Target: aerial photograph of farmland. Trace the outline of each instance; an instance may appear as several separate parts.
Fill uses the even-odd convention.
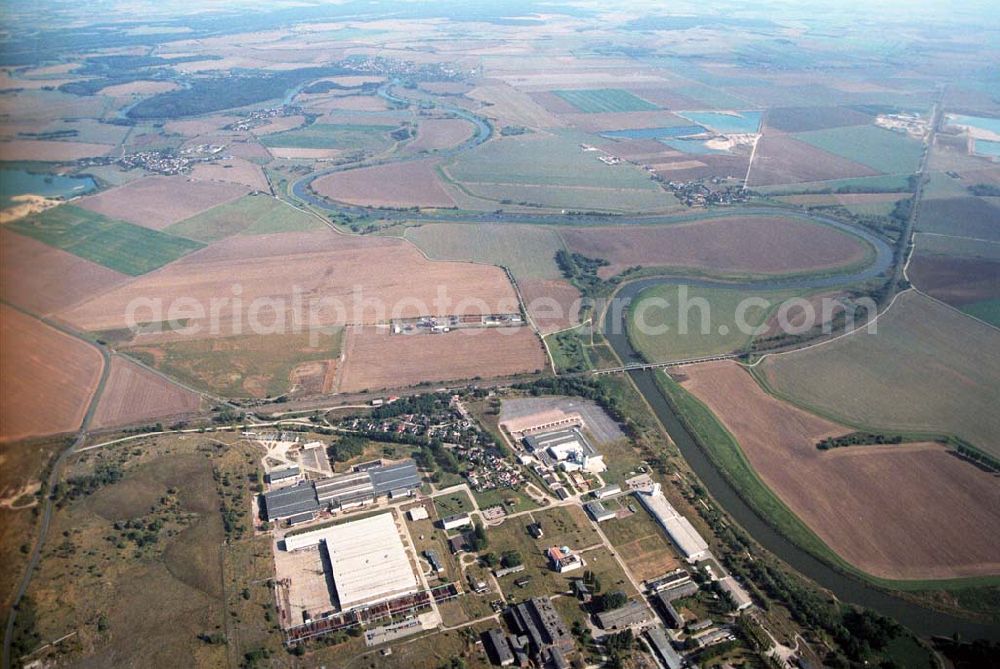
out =
[[[1000,13],[993,1],[784,2],[613,0],[96,0],[5,1],[0,16],[0,668],[547,669],[982,669],[1000,666]]]

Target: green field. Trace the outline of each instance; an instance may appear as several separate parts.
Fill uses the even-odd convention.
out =
[[[171,234],[204,242],[212,242],[236,234],[250,235],[312,230],[326,227],[323,221],[274,198],[264,195],[248,195],[234,201],[217,206],[193,217],[174,224],[164,229]]]
[[[951,255],[1000,261],[1000,242],[988,242],[977,239],[972,239],[934,234],[925,234],[918,232],[914,234],[915,246],[919,252],[936,255]]]
[[[877,321],[877,334],[858,333],[810,350],[766,358],[757,368],[761,377],[777,395],[838,421],[854,426],[885,430],[953,434],[998,457],[1000,449],[995,437],[1000,431],[1000,412],[996,412],[996,389],[1000,380],[1000,333],[936,301],[914,292],[902,295],[893,307]]]
[[[468,513],[474,510],[472,502],[465,490],[457,492],[438,496],[434,498],[433,503],[439,518],[443,518],[449,516],[462,513]]]
[[[673,200],[643,170],[630,164],[606,165],[597,159],[598,152],[584,152],[579,144],[596,141],[593,137],[584,133],[561,131],[553,134],[538,134],[509,137],[487,142],[470,151],[464,152],[445,168],[447,173],[454,181],[478,184],[500,184],[637,189],[663,192],[664,201]]]
[[[176,260],[185,254],[203,247],[201,243],[106,217],[72,205],[63,205],[8,224],[9,229],[125,274],[136,276],[144,274]]]
[[[1000,328],[1000,300],[986,300],[962,306],[961,310],[966,313]]]
[[[886,174],[899,174],[915,172],[919,164],[923,148],[921,143],[902,134],[880,128],[872,125],[826,129],[794,134],[793,137],[826,151],[838,155]]]
[[[752,339],[753,334],[740,331],[737,322],[737,310],[742,302],[750,298],[767,300],[768,304],[747,301],[742,319],[751,329],[761,325],[782,300],[794,297],[797,293],[789,291],[744,291],[725,288],[710,288],[665,284],[648,288],[640,293],[629,308],[628,333],[633,346],[649,361],[658,362],[733,352],[743,349]],[[665,307],[653,300],[666,300],[669,306]],[[645,333],[639,322],[640,319],[648,326]],[[691,305],[686,311],[684,305]]]
[[[392,142],[387,133],[394,130],[394,126],[379,125],[333,124],[315,123],[305,127],[263,136],[259,139],[263,145],[270,147],[332,149],[378,151],[389,147]]]
[[[760,187],[756,189],[770,195],[822,192],[826,193],[841,192],[910,192],[907,174],[889,174],[880,176],[850,178]]]
[[[425,224],[406,228],[404,235],[432,259],[455,261],[470,261],[507,267],[517,278],[557,279],[563,276],[554,261],[556,253],[563,247],[559,237],[553,230],[536,226],[524,225],[489,224],[478,225],[460,224]]]
[[[579,90],[556,90],[552,92],[585,113],[650,111],[660,109],[657,106],[625,90],[617,89],[583,89]]]
[[[339,357],[342,340],[342,329],[334,335],[320,337],[319,346],[310,346],[310,334],[266,335],[244,335],[211,339],[183,339],[162,344],[133,346],[122,349],[126,353],[187,384],[208,392],[231,397],[253,397],[278,396],[288,392],[292,384],[290,374],[298,364],[312,361],[335,360]]]

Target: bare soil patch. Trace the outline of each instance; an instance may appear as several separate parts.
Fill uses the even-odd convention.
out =
[[[201,404],[201,397],[119,356],[112,358],[110,374],[92,421],[93,427],[99,428],[128,425],[181,416],[198,411]]]
[[[1000,262],[971,258],[920,254],[919,248],[908,268],[908,275],[916,287],[936,298],[955,306],[959,306],[981,301],[1000,298]]]
[[[388,329],[349,329],[338,391],[353,392],[366,389],[395,388],[410,386],[423,382],[441,382],[451,380],[498,377],[533,372],[544,368],[546,360],[540,341],[530,328],[523,327],[502,331],[498,329],[457,331],[442,334],[390,335]]]
[[[248,189],[241,184],[190,180],[184,177],[162,177],[156,176],[137,180],[125,185],[78,201],[79,206],[112,218],[126,221],[141,226],[158,230],[210,208],[235,199],[247,193]]]
[[[318,194],[338,201],[369,206],[405,207],[415,206],[426,207],[453,207],[455,203],[442,186],[435,170],[437,162],[432,160],[422,160],[399,163],[339,172],[317,179],[312,187]]]
[[[860,240],[828,227],[790,218],[757,216],[710,219],[688,224],[643,227],[631,226],[576,229],[561,231],[566,243],[572,250],[587,256],[606,259],[611,264],[599,270],[602,277],[612,276],[631,266],[676,266],[726,273],[747,273],[774,274],[823,270],[861,261],[865,254],[865,247]]]
[[[195,136],[212,133],[218,131],[235,120],[233,116],[219,115],[215,115],[194,119],[169,121],[164,124],[164,130],[169,133],[174,133],[189,136]]]
[[[817,440],[851,430],[780,401],[764,392],[736,363],[720,362],[686,368],[684,387],[704,401],[739,442],[744,453],[766,484],[838,554],[855,566],[875,576],[896,579],[928,579],[995,574],[1000,572],[1000,491],[993,476],[962,461],[937,444],[851,447],[824,452],[814,448]]]
[[[829,153],[783,134],[766,134],[758,140],[756,152],[750,174],[750,186],[760,186],[828,180],[852,177],[874,176],[880,173],[868,167]]]
[[[677,125],[689,125],[691,123],[667,111],[658,110],[654,111],[618,112],[583,113],[571,113],[563,114],[562,118],[571,125],[590,132],[594,132],[662,127]]]
[[[100,94],[114,97],[118,97],[138,95],[151,95],[168,92],[175,90],[180,87],[176,83],[168,81],[135,81],[129,83],[114,85],[101,89]]]
[[[128,276],[38,241],[3,229],[0,233],[0,295],[9,302],[34,313],[45,315],[58,311],[128,280]]]
[[[453,147],[458,145],[472,137],[475,129],[473,125],[467,121],[460,119],[428,119],[420,121],[416,139],[406,147],[412,151],[431,151]]]
[[[15,140],[6,142],[0,142],[0,160],[7,161],[48,161],[53,162],[77,160],[83,158],[103,156],[113,149],[112,145],[77,142],[71,142],[40,140]]]
[[[364,96],[355,95],[350,96],[336,97],[323,104],[323,107],[328,110],[366,111],[382,111],[387,109],[387,104],[382,98],[371,95]]]
[[[300,115],[286,116],[271,118],[266,124],[252,129],[255,135],[266,135],[289,130],[299,127],[305,122],[305,117]]]
[[[578,321],[580,292],[567,281],[562,279],[533,279],[519,280],[519,287],[529,315],[540,331],[545,334],[572,326]]]
[[[344,152],[339,149],[293,148],[295,147],[272,147],[270,150],[274,157],[286,159],[322,160],[326,160],[335,158]]]
[[[502,124],[523,126],[532,128],[560,127],[566,124],[561,119],[541,106],[528,95],[505,84],[492,84],[478,87],[469,92],[469,96],[488,105],[479,112],[497,120]]]
[[[258,297],[275,299],[274,308],[263,309],[257,317],[263,326],[273,325],[276,311],[290,328],[296,290],[307,307],[312,299],[325,299],[331,304],[316,311],[316,322],[323,325],[387,322],[389,318],[428,315],[476,314],[517,311],[516,296],[504,272],[500,268],[468,263],[428,261],[412,244],[400,239],[350,236],[325,231],[230,237],[126,285],[103,294],[63,314],[66,319],[85,330],[117,329],[125,325],[125,309],[131,300],[141,297],[162,301],[165,310],[177,297],[191,297],[205,306],[205,318],[190,317],[189,324],[203,326],[201,336],[206,336],[210,299],[231,299],[219,309],[220,336],[234,334],[233,318],[238,315],[247,333],[249,306]],[[242,305],[232,304],[234,283],[240,286]]]
[[[103,362],[100,354],[95,348],[5,305],[0,305],[0,394],[3,398],[0,408],[0,441],[13,441],[26,438],[73,431],[80,426],[101,373]]]
[[[192,169],[191,176],[197,180],[229,182],[244,185],[252,189],[266,192],[270,190],[269,185],[261,167],[255,163],[239,158],[225,160],[199,164]]]

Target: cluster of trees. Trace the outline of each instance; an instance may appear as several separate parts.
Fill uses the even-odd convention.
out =
[[[366,439],[357,435],[345,435],[330,445],[327,450],[329,457],[336,462],[344,462],[349,460],[362,454],[367,443]]]
[[[372,419],[378,421],[396,417],[405,414],[429,414],[441,409],[449,404],[452,395],[445,393],[427,393],[400,398],[395,401],[375,408],[371,414]]]
[[[478,521],[474,523],[474,528],[470,534],[468,540],[469,546],[472,552],[480,552],[486,549],[489,544],[487,533],[483,525]]]
[[[71,477],[64,482],[57,483],[53,489],[52,498],[55,502],[56,506],[60,508],[67,503],[92,494],[104,486],[116,483],[124,477],[120,465],[108,463],[102,463],[97,466],[93,473]]]
[[[279,72],[218,77],[193,80],[187,88],[160,94],[141,101],[129,110],[128,117],[135,120],[173,118],[204,114],[231,108],[250,105],[278,98],[283,98],[288,91],[310,80],[353,72],[339,67],[312,67]]]
[[[889,218],[894,220],[900,224],[904,224],[908,221],[912,211],[913,205],[913,197],[910,198],[902,199],[896,202],[893,209],[889,214]]]
[[[854,432],[843,436],[826,438],[816,444],[817,449],[822,450],[858,445],[868,445],[901,444],[904,438],[900,435],[891,436],[879,433],[858,432]]]
[[[579,289],[584,296],[592,296],[604,293],[607,289],[607,283],[598,277],[597,273],[600,268],[609,265],[608,261],[600,258],[591,258],[578,253],[571,253],[561,248],[555,255],[555,262],[565,277],[575,286]]]
[[[594,604],[594,609],[596,613],[612,610],[623,607],[628,601],[628,597],[623,591],[612,591],[607,593],[596,596],[593,600]]]
[[[629,656],[635,645],[635,639],[631,629],[627,629],[620,632],[606,636],[604,642],[608,656],[608,660],[605,666],[611,669],[618,669],[624,666],[624,662]]]
[[[1000,197],[1000,186],[985,183],[981,184],[975,184],[967,187],[967,190],[972,194],[977,196]]]
[[[994,472],[1000,472],[1000,462],[990,456],[975,449],[967,447],[963,445],[958,445],[956,449],[959,454],[963,457],[974,462],[984,468]]]
[[[159,533],[163,526],[163,521],[159,518],[146,522],[141,519],[133,519],[126,521],[118,521],[114,523],[114,529],[121,533],[121,538],[133,542],[140,548],[146,545],[158,543]]]

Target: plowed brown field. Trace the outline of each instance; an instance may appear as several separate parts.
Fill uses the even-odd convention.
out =
[[[336,173],[317,179],[312,186],[318,194],[339,201],[354,204],[372,206],[403,207],[419,206],[424,207],[452,207],[455,203],[442,186],[435,171],[436,161],[421,160],[357,169]]]
[[[684,387],[705,402],[737,440],[751,464],[764,481],[826,544],[850,563],[872,575],[893,579],[935,579],[1000,573],[1000,489],[994,477],[962,461],[937,444],[847,447],[824,452],[814,447],[821,438],[853,431],[772,397],[760,388],[747,372],[730,361],[686,367]]]
[[[240,184],[203,181],[194,181],[179,177],[147,177],[93,196],[86,197],[77,202],[79,206],[115,219],[123,220],[141,226],[159,230],[208,209],[246,194],[249,190]]]
[[[105,330],[126,326],[126,309],[131,301],[145,298],[162,304],[164,313],[179,298],[193,299],[204,308],[205,317],[189,316],[190,325],[204,325],[200,336],[206,335],[211,299],[230,300],[218,306],[219,335],[250,334],[248,315],[259,309],[261,324],[273,325],[275,312],[281,313],[290,329],[296,294],[300,296],[307,319],[310,300],[327,300],[326,306],[316,312],[316,324],[371,324],[395,318],[431,315],[476,314],[517,311],[517,298],[504,272],[498,268],[469,263],[429,261],[409,243],[399,239],[342,235],[327,231],[231,237],[82,304],[62,315],[83,330]],[[149,309],[136,313],[142,322],[158,320]],[[274,300],[270,306],[252,302],[256,299]],[[243,328],[237,332],[233,317],[239,318]]]
[[[44,315],[66,308],[80,301],[128,280],[128,276],[22,235],[4,230],[0,232],[0,294],[4,299],[29,311]]]
[[[563,231],[563,236],[569,249],[587,256],[606,259],[611,264],[599,270],[602,277],[612,276],[633,265],[682,267],[724,273],[777,274],[831,269],[862,260],[867,250],[862,241],[832,228],[791,218],[748,216],[708,219],[692,223],[658,226],[629,226],[606,228],[582,228]]]
[[[200,396],[177,385],[123,358],[117,356],[112,359],[110,374],[92,421],[92,427],[99,428],[128,425],[180,416],[198,411],[201,403]]]
[[[470,330],[436,334],[392,335],[385,329],[349,329],[344,350],[345,360],[340,371],[339,392],[352,392],[368,389],[407,387],[422,382],[438,382],[482,377],[487,378],[533,372],[545,368],[546,358],[539,339],[530,328],[523,327],[510,330]]]
[[[93,347],[5,305],[0,306],[0,442],[73,431],[79,428],[102,371],[103,363],[100,353]]]

